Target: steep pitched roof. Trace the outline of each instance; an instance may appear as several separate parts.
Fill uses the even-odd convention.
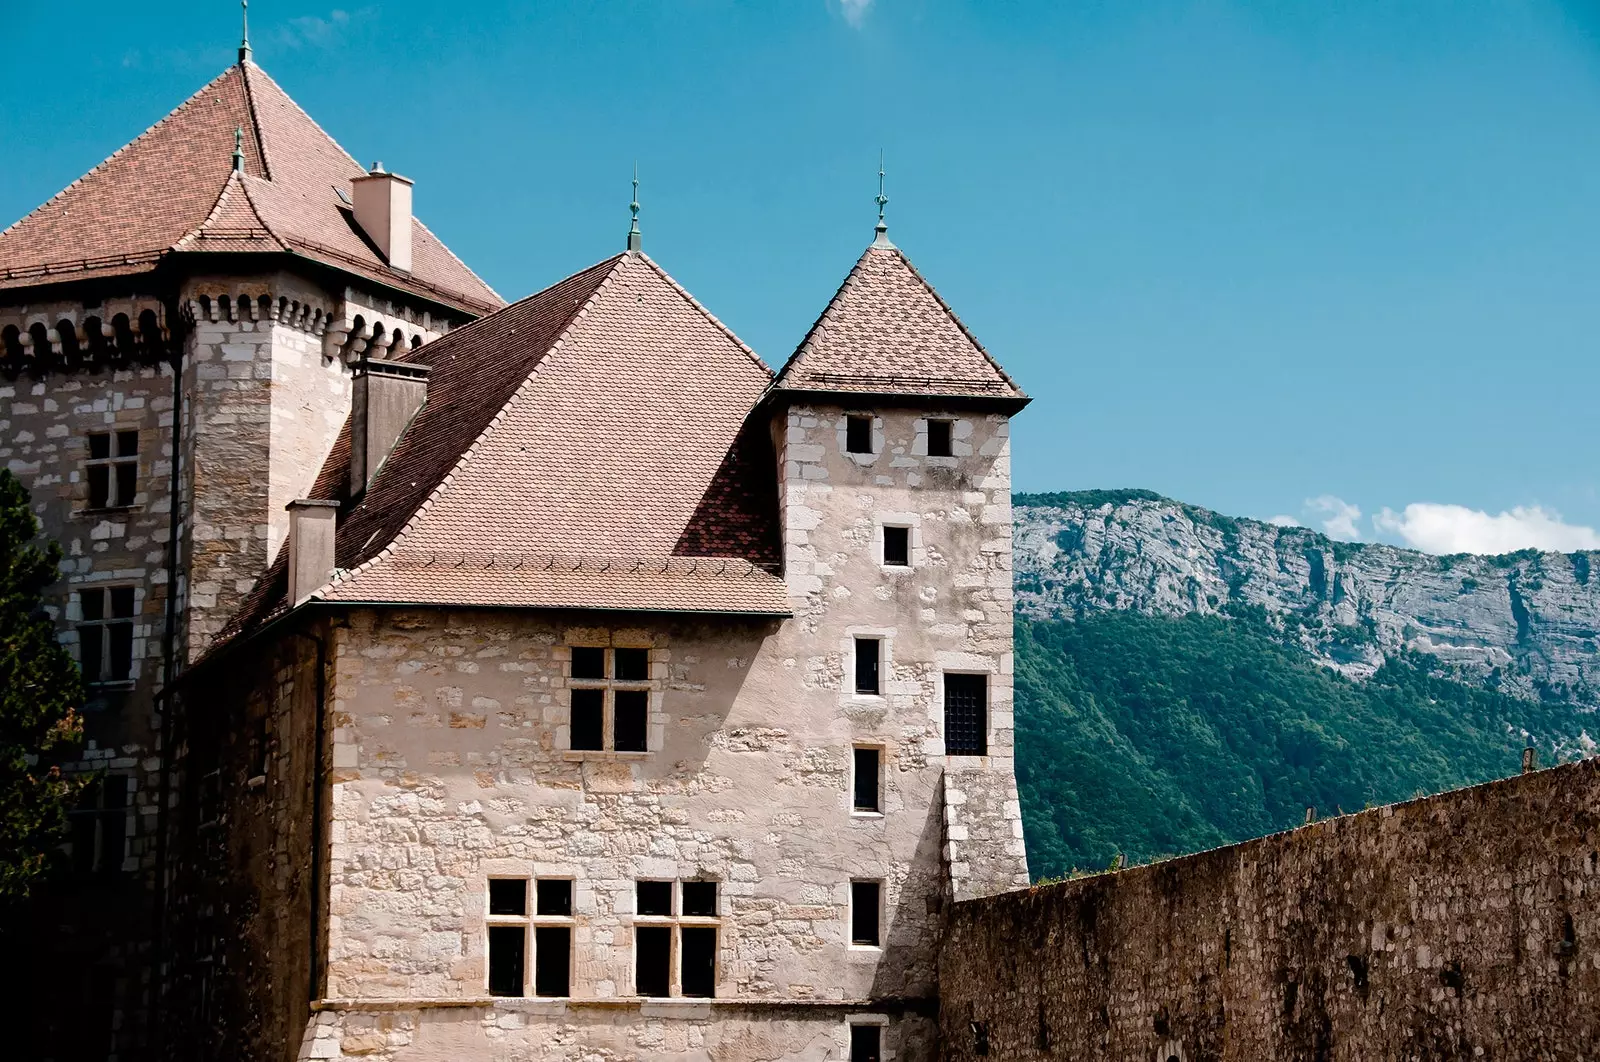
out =
[[[772,571],[780,560],[776,513],[776,466],[767,432],[746,419],[772,380],[770,369],[642,253],[614,257],[417,349],[408,359],[431,366],[427,399],[365,493],[340,510],[335,561],[341,573],[315,596],[329,601],[787,614],[787,587]],[[228,640],[284,610],[286,559],[281,556],[221,639]],[[348,422],[313,488],[313,497],[342,499],[348,495]]]
[[[1027,396],[984,349],[898,248],[884,241],[869,246],[780,373],[773,391],[827,392],[1004,400],[1012,404],[1026,403]]]
[[[145,272],[171,251],[289,251],[434,300],[478,312],[488,312],[504,302],[418,221],[413,220],[413,270],[392,270],[356,227],[340,194],[365,171],[261,70],[249,61],[232,66],[155,125],[31,213],[0,232],[0,289],[28,286],[55,280]],[[232,173],[235,129],[243,129],[244,175]]]

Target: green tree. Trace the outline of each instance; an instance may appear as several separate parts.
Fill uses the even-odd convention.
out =
[[[38,540],[40,528],[31,511],[27,491],[9,471],[0,471],[0,912],[23,900],[44,871],[64,828],[66,806],[76,789],[48,759],[49,749],[80,737],[81,680],[72,656],[57,642],[53,624],[41,608],[41,595],[57,578],[61,550],[54,542]]]

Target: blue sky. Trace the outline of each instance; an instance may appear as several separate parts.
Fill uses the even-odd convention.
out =
[[[1140,486],[1237,515],[1290,517],[1343,535],[1435,548],[1600,547],[1595,399],[1600,372],[1600,16],[1594,5],[1549,1],[1298,4],[1228,2],[852,0],[473,3],[256,1],[251,12],[255,58],[353,154],[415,178],[417,213],[502,294],[517,298],[621,248],[632,163],[641,167],[645,248],[774,365],[781,364],[871,236],[878,150],[888,152],[891,235],[1036,399],[1016,424],[1014,474],[1020,490]],[[164,114],[231,61],[239,30],[236,4],[3,1],[8,49],[0,71],[0,226],[22,215]]]

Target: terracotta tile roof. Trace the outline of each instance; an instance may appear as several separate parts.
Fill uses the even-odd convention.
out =
[[[1025,403],[1027,396],[978,342],[897,247],[885,243],[869,246],[778,376],[773,390],[991,399]]]
[[[428,298],[481,313],[497,308],[504,302],[419,222],[414,221],[412,272],[393,271],[359,232],[336,188],[350,193],[350,179],[366,172],[259,68],[248,62],[229,68],[151,128],[47,202],[0,233],[0,288],[28,286],[50,281],[146,271],[170,251],[290,251]],[[242,182],[232,172],[234,133],[243,128],[244,176]]]
[[[316,596],[332,601],[788,614],[787,584],[772,572],[780,558],[774,458],[766,432],[746,420],[773,377],[761,360],[644,255],[614,257],[417,349],[408,359],[431,366],[427,400],[364,495],[340,512],[335,561],[342,574]],[[218,641],[227,641],[284,611],[286,559],[281,556]],[[314,486],[313,497],[344,498],[348,493],[348,422]]]

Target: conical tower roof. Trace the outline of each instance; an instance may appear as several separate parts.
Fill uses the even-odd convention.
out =
[[[882,238],[868,247],[778,376],[773,389],[775,394],[800,392],[993,402],[1015,410],[1030,400],[968,330],[898,248]]]
[[[171,254],[254,251],[299,255],[438,302],[479,313],[499,308],[504,302],[418,221],[413,220],[413,269],[393,270],[355,224],[348,201],[352,180],[367,172],[248,58],[225,71],[156,124],[37,209],[0,233],[0,289],[146,272]],[[234,173],[235,134],[242,135],[243,172]]]

